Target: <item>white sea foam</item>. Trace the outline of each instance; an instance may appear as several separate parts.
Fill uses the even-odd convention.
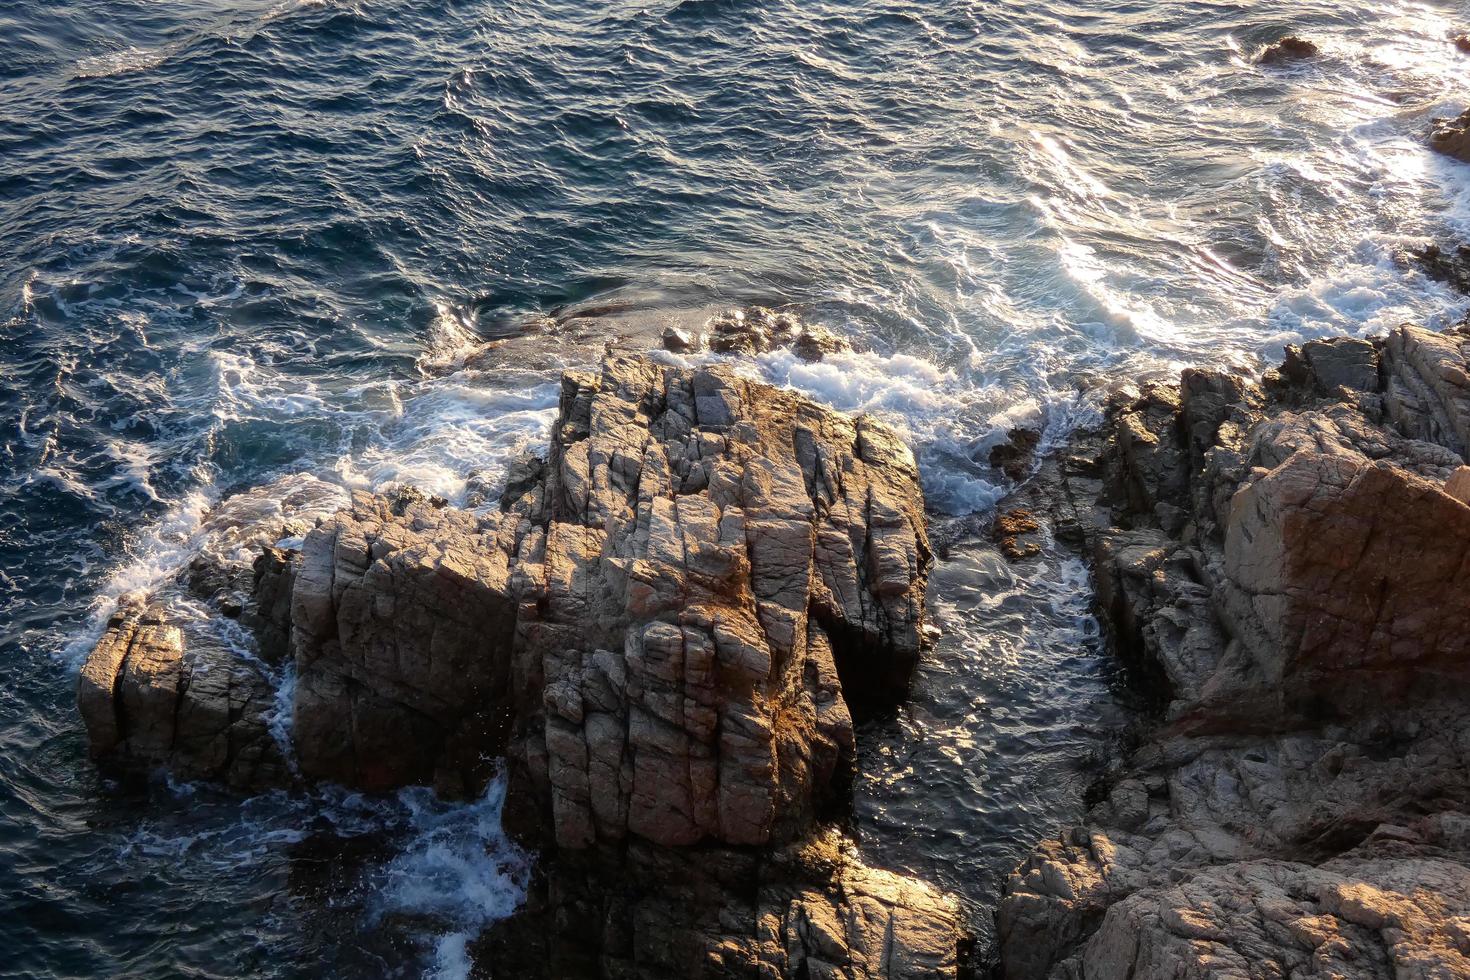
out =
[[[468,980],[471,966],[466,944],[490,924],[511,914],[524,901],[530,868],[529,856],[506,837],[500,824],[505,795],[505,779],[494,779],[482,797],[472,804],[444,805],[426,790],[405,790],[398,797],[409,812],[414,832],[399,854],[381,870],[369,909],[370,917],[380,921],[389,915],[431,920],[443,931],[431,935],[431,967],[428,974],[438,980]]]
[[[434,317],[429,327],[423,350],[417,360],[418,369],[427,374],[440,373],[462,367],[466,358],[482,344],[478,334],[473,310],[436,300]]]
[[[80,59],[72,69],[75,78],[102,78],[152,68],[162,63],[168,56],[168,50],[164,48],[128,47],[106,52]]]

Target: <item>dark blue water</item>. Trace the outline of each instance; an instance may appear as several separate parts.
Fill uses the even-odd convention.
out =
[[[1468,64],[1444,40],[1470,13],[1462,3],[970,2],[685,0],[681,2],[10,0],[0,3],[0,799],[0,973],[22,976],[370,976],[462,973],[461,941],[514,904],[519,856],[500,838],[494,800],[452,809],[423,796],[236,799],[162,782],[143,795],[102,783],[87,761],[73,702],[76,667],[113,599],[171,574],[213,502],[282,474],[307,471],[352,487],[410,481],[462,501],[469,478],[492,479],[516,449],[543,441],[559,368],[595,357],[605,336],[652,344],[660,327],[748,303],[783,305],[850,335],[862,350],[814,367],[774,353],[747,367],[844,408],[880,411],[913,436],[936,522],[987,511],[1008,487],[985,463],[989,446],[1011,424],[1043,425],[1054,439],[1089,413],[1078,389],[1099,376],[1205,361],[1249,362],[1289,340],[1454,316],[1454,301],[1391,259],[1414,236],[1470,232],[1470,183],[1458,165],[1431,157],[1419,139],[1429,116],[1464,107]],[[923,670],[912,710],[868,735],[855,827],[869,860],[925,875],[965,895],[982,933],[998,877],[1039,835],[1076,812],[1088,761],[1115,721],[1081,566],[1060,554],[1018,574],[971,541],[939,567],[933,601],[947,636]],[[1288,29],[1314,37],[1326,55],[1312,65],[1262,70],[1250,55]],[[557,335],[555,324],[578,312],[598,315]]]

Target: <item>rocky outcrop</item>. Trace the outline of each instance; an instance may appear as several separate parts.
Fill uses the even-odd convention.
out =
[[[586,858],[559,859],[555,881],[536,889],[525,913],[499,923],[480,941],[479,958],[511,977],[826,977],[861,980],[958,976],[964,939],[957,925],[961,918],[952,900],[916,880],[865,867],[838,836],[828,833],[779,849],[667,849],[633,841],[617,855],[615,865],[590,866]]]
[[[1467,336],[1403,327],[1376,341],[1316,341],[1288,351],[1284,365],[1261,386],[1227,373],[1187,371],[1178,386],[1151,385],[1121,390],[1112,402],[1101,464],[1106,519],[1088,526],[1100,601],[1119,651],[1164,693],[1161,722],[1113,775],[1087,823],[1042,844],[1010,878],[999,915],[1004,973],[1014,978],[1134,978],[1248,975],[1388,977],[1466,975],[1468,946],[1457,925],[1470,892],[1470,781],[1464,755],[1470,743],[1470,581],[1470,508],[1466,503]]]
[[[855,757],[853,711],[900,701],[920,651],[930,555],[915,459],[898,436],[871,418],[849,418],[721,367],[691,369],[610,353],[596,373],[566,373],[548,458],[518,461],[496,507],[464,511],[408,490],[385,496],[360,493],[307,529],[232,521],[228,561],[200,560],[192,573],[219,608],[254,626],[263,656],[288,645],[294,671],[289,754],[302,777],[376,792],[422,783],[454,795],[478,792],[502,755],[512,773],[507,822],[547,851],[531,910],[506,925],[498,961],[522,963],[517,975],[943,977],[956,972],[961,916],[953,903],[925,885],[871,869],[820,831],[822,817],[845,796]],[[269,666],[249,660],[202,672],[165,602],[119,617],[87,662],[78,699],[99,759],[254,785],[281,778],[247,750],[269,726],[270,684],[235,683],[236,668]],[[231,711],[206,723],[191,720],[224,697]]]
[[[818,361],[828,354],[853,350],[845,338],[818,324],[804,322],[793,314],[760,307],[751,307],[717,314],[709,319],[703,332],[697,335],[686,329],[671,327],[664,331],[662,339],[665,349],[678,353],[691,353],[707,348],[717,353],[745,355],[757,355],[781,348],[789,348],[804,360]]]
[[[1443,282],[1462,294],[1470,294],[1470,244],[1462,243],[1447,247],[1431,242],[1422,246],[1410,249],[1407,254],[1408,260],[1419,268],[1432,279]]]
[[[93,758],[123,772],[136,773],[162,767],[184,780],[208,779],[244,790],[280,785],[289,777],[285,757],[269,726],[276,689],[256,666],[239,657],[200,620],[181,620],[164,606],[125,601],[109,620],[103,636],[81,670],[78,701]]]
[[[1433,120],[1429,139],[1431,148],[1438,152],[1462,161],[1470,162],[1470,109],[1453,119],[1445,118],[1437,118]]]
[[[294,476],[228,499],[207,513],[192,538],[193,556],[176,577],[148,595],[123,596],[80,674],[78,700],[93,758],[115,772],[135,777],[162,768],[183,779],[209,779],[247,790],[278,786],[290,781],[289,753],[284,750],[273,666],[285,659],[289,626],[289,590],[296,552],[282,548],[344,502],[345,494],[336,486],[308,476]],[[242,656],[241,648],[254,645],[255,656]]]

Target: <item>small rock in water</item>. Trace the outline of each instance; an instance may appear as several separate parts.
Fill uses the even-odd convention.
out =
[[[1470,54],[1470,34],[1463,33],[1458,35],[1453,39],[1453,43],[1458,50],[1463,53]]]
[[[1409,250],[1408,257],[1432,279],[1448,284],[1461,293],[1470,294],[1470,245],[1462,244],[1447,249],[1433,242],[1420,248]]]
[[[1277,64],[1314,58],[1321,54],[1320,49],[1314,42],[1293,35],[1289,35],[1268,46],[1263,50],[1258,60],[1260,64]]]
[[[1034,518],[1030,511],[1018,508],[999,516],[996,520],[992,533],[1003,554],[1012,562],[1018,561],[1033,557],[1040,553],[1041,547],[1036,539],[1041,526]]]
[[[989,459],[990,465],[1001,471],[1012,481],[1019,482],[1028,475],[1041,439],[1040,433],[1030,429],[1014,428],[1009,431],[1006,441],[995,446],[990,450]]]
[[[701,345],[699,339],[682,329],[670,326],[663,331],[662,338],[662,344],[665,349],[676,353],[685,353],[697,350]]]
[[[1438,152],[1465,162],[1470,162],[1470,109],[1453,119],[1437,118],[1432,120],[1432,127],[1429,139],[1431,148]]]

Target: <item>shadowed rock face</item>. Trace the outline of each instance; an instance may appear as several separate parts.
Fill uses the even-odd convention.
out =
[[[476,791],[500,755],[512,770],[507,818],[521,835],[550,846],[530,908],[486,938],[497,963],[517,963],[516,975],[945,977],[956,974],[960,932],[955,904],[921,883],[864,867],[845,846],[814,834],[821,814],[846,793],[855,756],[852,708],[901,700],[920,649],[930,557],[915,459],[895,434],[871,419],[847,417],[721,368],[678,369],[641,357],[608,355],[597,374],[566,374],[548,461],[522,465],[496,512],[462,511],[415,493],[353,495],[348,505],[315,523],[295,550],[262,533],[254,565],[231,574],[255,584],[239,610],[269,650],[287,636],[296,671],[291,734],[300,776],[377,791],[426,782],[454,795]],[[84,669],[79,699],[99,760],[229,777],[254,756],[239,749],[196,748],[184,721],[221,697],[187,678],[176,611],[163,606],[114,622]],[[228,691],[231,724],[261,728],[267,685]]]
[[[1120,652],[1154,678],[1168,701],[1162,724],[1116,774],[1086,824],[1045,843],[1010,877],[999,916],[1006,976],[1021,978],[1143,978],[1265,975],[1383,977],[1470,976],[1469,948],[1458,925],[1470,899],[1470,775],[1464,760],[1469,741],[1470,507],[1466,503],[1466,413],[1470,406],[1464,335],[1402,327],[1378,341],[1318,341],[1293,350],[1263,390],[1231,375],[1186,371],[1180,385],[1122,392],[1112,405],[1104,454],[1106,520],[1089,528],[1101,600]]]

